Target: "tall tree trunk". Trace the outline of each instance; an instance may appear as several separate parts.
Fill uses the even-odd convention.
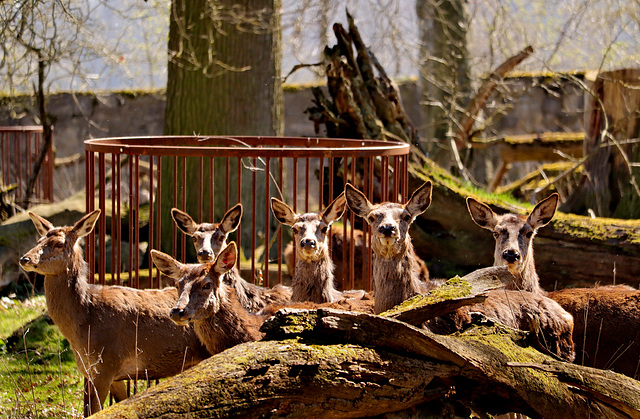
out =
[[[571,212],[586,213],[590,208],[597,216],[621,218],[640,218],[640,167],[632,165],[640,162],[640,145],[637,141],[640,134],[640,69],[624,69],[600,73],[593,83],[591,99],[587,103],[585,114],[585,156],[590,156],[584,166],[586,173],[580,186],[562,208]]]
[[[448,0],[442,1],[416,0],[416,9],[419,25],[421,49],[420,58],[420,80],[424,101],[423,110],[426,126],[421,131],[426,143],[421,145],[421,149],[441,164],[448,160],[451,152],[457,154],[457,150],[452,150],[453,143],[452,135],[459,129],[451,125],[460,119],[460,109],[464,109],[465,102],[470,95],[469,66],[466,36],[468,22],[466,0]]]
[[[281,53],[280,0],[258,0],[243,4],[230,0],[173,0],[171,10],[167,96],[164,133],[170,135],[282,135],[284,130],[283,117],[283,93],[280,79],[281,71]],[[186,202],[177,201],[189,212],[196,214],[198,190],[199,181],[198,177],[199,159],[187,159]],[[173,166],[166,158],[163,162],[163,186],[162,191],[163,213],[167,213],[174,201]],[[215,192],[215,218],[220,218],[225,209],[223,193]],[[170,217],[164,217],[163,236],[170,237],[172,227]],[[215,162],[215,179],[224,180],[224,166]],[[243,175],[243,192],[251,193],[251,188],[244,184],[252,179]],[[209,161],[205,161],[205,174],[209,169]],[[250,237],[243,237],[243,243],[250,243]],[[209,207],[205,204],[203,213],[208,213]],[[210,191],[205,191],[206,203]],[[230,202],[234,201],[236,195],[232,195]],[[176,190],[182,191],[180,183]],[[235,185],[230,179],[228,184]]]

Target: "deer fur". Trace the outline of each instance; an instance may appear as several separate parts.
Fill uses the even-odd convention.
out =
[[[546,340],[550,350],[566,360],[572,361],[575,357],[575,346],[573,342],[575,322],[572,311],[568,311],[556,302],[545,296],[545,291],[539,286],[539,278],[536,272],[533,251],[533,240],[539,228],[548,224],[554,216],[558,203],[558,194],[554,193],[537,204],[528,216],[509,214],[498,215],[487,205],[472,198],[467,198],[467,207],[472,218],[479,226],[492,231],[496,241],[494,252],[494,266],[507,266],[515,280],[505,288],[513,290],[522,290],[510,292],[492,291],[484,305],[490,305],[492,300],[497,305],[501,305],[517,314],[521,320],[519,327],[523,330],[531,330],[527,325],[527,318],[537,320],[540,324],[540,331]],[[498,317],[502,323],[509,323],[508,312]],[[538,307],[541,309],[532,312],[532,308]],[[536,316],[532,317],[533,312]]]
[[[19,261],[24,270],[44,275],[45,298],[49,315],[72,347],[78,369],[89,381],[88,398],[85,402],[85,416],[100,410],[111,387],[118,400],[125,397],[123,380],[136,377],[154,379],[175,375],[204,359],[210,355],[201,344],[192,328],[179,326],[172,322],[168,314],[178,297],[176,289],[142,290],[118,286],[104,286],[89,284],[87,278],[88,269],[78,240],[90,233],[100,215],[100,210],[96,210],[78,220],[73,227],[55,227],[47,220],[31,212],[28,213],[41,237],[34,248],[27,252]]]
[[[187,235],[192,237],[197,256],[198,262],[203,263],[212,262],[222,249],[226,247],[229,235],[238,228],[243,212],[243,204],[239,203],[225,213],[220,223],[196,223],[190,215],[176,208],[171,209],[172,218],[179,229]],[[254,313],[259,311],[269,304],[276,303],[283,303],[291,299],[291,289],[282,285],[277,285],[271,289],[258,286],[243,279],[236,265],[224,275],[224,282],[233,287],[240,302],[245,308]]]
[[[380,313],[418,294],[423,294],[436,287],[439,283],[430,280],[424,281],[419,280],[420,264],[414,250],[409,233],[409,229],[416,217],[424,212],[429,206],[431,202],[432,184],[429,180],[414,192],[406,204],[400,204],[388,202],[377,204],[371,204],[364,194],[350,184],[346,185],[345,194],[349,208],[357,215],[361,217],[370,225],[372,232],[373,268],[373,278],[375,294],[375,312]]]
[[[235,242],[231,243],[220,251],[214,261],[201,264],[183,264],[172,257],[156,250],[151,251],[152,260],[158,269],[167,276],[175,280],[179,291],[179,298],[170,312],[171,319],[177,324],[182,325],[192,322],[198,337],[210,352],[214,354],[241,343],[259,340],[262,336],[259,329],[266,316],[250,313],[240,302],[234,288],[227,285],[222,277],[236,265],[237,249]]]
[[[335,288],[333,273],[335,266],[331,258],[328,243],[328,234],[331,224],[342,216],[346,206],[345,195],[342,193],[333,200],[325,210],[317,213],[297,214],[288,205],[276,198],[271,198],[271,209],[276,219],[282,224],[291,226],[293,234],[293,240],[296,245],[296,263],[291,285],[292,291],[292,301],[310,301],[315,303],[334,302],[342,298],[343,294]]]
[[[575,362],[582,365],[604,369],[609,369],[636,379],[640,379],[640,291],[625,285],[616,285],[591,288],[570,288],[548,293],[549,297],[558,303],[573,316],[575,324],[574,331],[577,356]]]
[[[494,266],[507,266],[514,277],[513,283],[508,285],[506,289],[518,289],[540,294],[544,292],[539,284],[539,278],[535,268],[533,249],[533,240],[538,229],[548,224],[553,217],[557,208],[559,195],[554,193],[538,203],[528,216],[509,214],[497,215],[489,206],[470,197],[467,198],[467,206],[473,220],[481,227],[493,232],[496,242],[494,254]]]

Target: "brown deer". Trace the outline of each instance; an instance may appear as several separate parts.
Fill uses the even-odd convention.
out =
[[[335,266],[331,258],[328,243],[328,235],[331,224],[342,216],[346,205],[344,192],[333,200],[325,210],[317,213],[297,214],[288,205],[276,198],[271,198],[271,206],[273,214],[281,224],[292,226],[293,240],[296,245],[296,262],[292,284],[292,300],[297,302],[308,301],[315,303],[335,302],[343,298],[344,294],[335,288],[333,273]]]
[[[155,379],[175,375],[206,358],[210,355],[202,345],[191,327],[181,327],[172,322],[168,314],[178,297],[176,289],[142,290],[118,286],[104,286],[89,284],[87,280],[88,269],[78,240],[92,232],[101,210],[96,210],[83,217],[71,227],[55,227],[47,220],[31,212],[28,213],[41,237],[36,245],[19,260],[23,269],[44,275],[45,298],[49,315],[68,341],[74,353],[78,369],[87,379],[88,387],[85,393],[85,417],[100,410],[110,388],[117,401],[126,397],[122,380],[139,377],[147,379]]]
[[[533,252],[533,240],[538,229],[548,224],[554,216],[558,203],[558,194],[554,193],[537,204],[528,216],[509,214],[497,215],[489,206],[470,197],[467,198],[467,206],[473,220],[481,227],[493,232],[496,242],[494,254],[494,266],[507,266],[514,277],[514,282],[508,285],[506,289],[516,289],[528,291],[538,294],[543,294],[535,267]]]
[[[243,212],[242,204],[238,203],[225,213],[220,223],[196,223],[190,215],[176,208],[171,209],[172,218],[179,229],[187,235],[192,237],[198,261],[202,263],[212,262],[222,249],[227,246],[228,236],[238,228]],[[258,312],[271,303],[283,303],[291,299],[291,289],[281,285],[277,285],[271,289],[258,286],[243,279],[236,265],[224,275],[224,282],[233,287],[238,298],[242,305],[251,312]]]
[[[350,184],[346,184],[345,195],[350,209],[357,215],[363,218],[371,226],[372,232],[373,267],[373,278],[375,294],[375,312],[380,313],[387,310],[413,296],[425,293],[438,286],[439,282],[430,280],[420,281],[420,266],[409,235],[409,229],[415,218],[426,210],[431,203],[432,183],[428,181],[414,192],[406,204],[402,204],[387,202],[375,205],[370,203],[364,194]],[[428,278],[428,273],[424,273],[424,277]]]
[[[211,353],[214,354],[241,343],[257,340],[262,336],[259,329],[266,316],[250,313],[240,302],[233,287],[228,286],[223,279],[224,275],[232,269],[237,260],[237,248],[235,242],[231,243],[220,251],[214,261],[201,264],[183,264],[167,254],[155,250],[151,251],[152,260],[158,269],[167,276],[175,280],[179,291],[179,298],[170,312],[170,317],[176,324],[185,325],[192,321],[198,337]]]

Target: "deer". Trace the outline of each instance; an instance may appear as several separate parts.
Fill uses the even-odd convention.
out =
[[[428,181],[413,192],[406,204],[387,202],[373,205],[363,193],[349,183],[345,187],[345,196],[349,207],[353,213],[363,218],[371,228],[373,259],[373,278],[375,294],[375,314],[386,311],[398,304],[416,295],[425,293],[441,285],[442,281],[434,281],[428,278],[428,272],[423,274],[426,280],[420,280],[420,265],[409,235],[409,229],[416,217],[426,211],[431,202],[432,183]]]
[[[583,365],[604,368],[609,368],[632,377],[638,377],[640,362],[640,347],[636,341],[640,339],[640,333],[636,333],[640,328],[640,291],[625,285],[606,286],[594,288],[573,288],[546,293],[539,285],[539,278],[536,272],[532,245],[537,229],[549,223],[555,214],[558,201],[558,194],[554,193],[537,204],[528,216],[510,214],[496,215],[489,206],[472,198],[467,199],[468,209],[475,222],[482,227],[491,230],[496,238],[494,257],[494,265],[508,265],[516,279],[511,287],[525,290],[552,299],[573,317],[575,342],[576,360]]]
[[[198,262],[203,263],[212,262],[222,249],[226,247],[229,235],[238,229],[243,212],[242,204],[238,203],[226,212],[219,223],[196,223],[190,215],[176,208],[171,208],[171,215],[177,227],[185,234],[192,237]],[[272,288],[266,288],[258,286],[243,279],[236,264],[224,276],[224,282],[233,287],[242,305],[250,311],[255,313],[263,309],[268,305],[274,303],[284,303],[290,300],[292,292],[290,288],[279,284]]]
[[[494,266],[507,266],[514,277],[514,281],[507,285],[507,289],[515,289],[527,291],[537,294],[545,293],[539,285],[539,278],[535,268],[533,252],[533,240],[539,228],[543,227],[551,221],[557,209],[559,195],[554,193],[538,203],[528,216],[513,214],[509,213],[498,215],[487,205],[469,196],[466,201],[469,213],[476,224],[485,229],[492,231],[496,242],[494,254]]]
[[[86,379],[84,415],[88,416],[100,410],[110,389],[117,402],[127,397],[123,380],[142,377],[146,379],[157,379],[176,375],[211,355],[200,342],[192,327],[179,326],[171,321],[168,312],[178,298],[177,290],[173,288],[158,290],[141,290],[119,286],[103,286],[88,283],[88,269],[79,240],[91,233],[102,211],[98,209],[84,216],[72,226],[56,227],[46,219],[32,212],[28,213],[41,237],[35,246],[20,258],[19,262],[24,271],[37,273],[44,276],[45,297],[48,313],[64,337],[68,340],[73,351],[78,369]]]
[[[346,207],[346,201],[344,192],[337,197],[322,211],[315,213],[298,214],[284,202],[274,197],[271,198],[271,209],[275,217],[281,224],[291,226],[293,234],[293,240],[296,245],[296,263],[291,285],[292,293],[291,300],[295,302],[309,301],[315,303],[336,302],[346,297],[358,298],[364,296],[364,292],[344,293],[335,288],[333,273],[335,266],[330,255],[328,240],[330,225],[342,216]]]
[[[385,311],[415,295],[423,294],[441,285],[443,281],[430,278],[426,283],[418,280],[419,267],[415,262],[415,254],[409,234],[409,228],[416,217],[426,211],[431,202],[432,184],[428,180],[413,193],[406,204],[386,203],[374,205],[370,203],[364,194],[348,183],[345,192],[349,207],[357,215],[365,219],[372,228],[373,267],[375,292],[375,312],[379,313]],[[471,313],[479,312],[513,328],[529,330],[531,323],[537,320],[536,331],[542,331],[544,346],[553,354],[564,359],[571,359],[575,356],[571,333],[573,329],[572,319],[558,304],[547,298],[531,293],[519,293],[504,291],[490,291],[484,303],[459,309],[446,318],[437,320],[425,325],[430,330],[439,333],[448,333],[468,327],[472,322]],[[522,305],[524,301],[528,302],[527,306]]]
[[[229,286],[223,278],[235,265],[237,257],[237,247],[235,242],[231,242],[219,252],[213,261],[197,264],[183,264],[169,255],[156,250],[151,250],[151,257],[156,267],[165,275],[174,280],[178,288],[179,298],[173,307],[167,311],[173,321],[178,325],[193,323],[196,334],[211,354],[215,354],[241,343],[258,340],[263,336],[259,329],[268,315],[252,313],[240,302],[235,287]]]

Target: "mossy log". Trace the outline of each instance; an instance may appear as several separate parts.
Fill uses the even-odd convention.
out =
[[[265,324],[266,340],[236,346],[213,357],[180,375],[98,413],[95,418],[214,417],[367,417],[397,412],[439,415],[446,409],[464,415],[516,411],[535,417],[555,418],[576,417],[621,417],[640,418],[639,382],[617,374],[559,362],[526,346],[525,333],[507,329],[499,325],[474,327],[457,336],[439,336],[399,321],[379,316],[330,309],[308,310],[283,309]]]
[[[624,283],[637,287],[640,280],[640,220],[625,220],[579,216],[557,212],[551,223],[538,231],[534,244],[536,266],[544,289],[549,290],[571,286],[592,286],[596,284]],[[432,203],[428,210],[414,222],[411,233],[416,251],[427,263],[435,277],[467,272],[493,264],[493,251],[495,244],[492,234],[476,225],[468,213],[465,200],[467,196],[472,196],[488,204],[498,213],[511,212],[526,214],[533,208],[517,202],[504,195],[492,195],[470,188],[428,159],[422,157],[418,163],[410,164],[410,191],[414,190],[429,178],[434,184]],[[421,153],[414,153],[418,158]]]

